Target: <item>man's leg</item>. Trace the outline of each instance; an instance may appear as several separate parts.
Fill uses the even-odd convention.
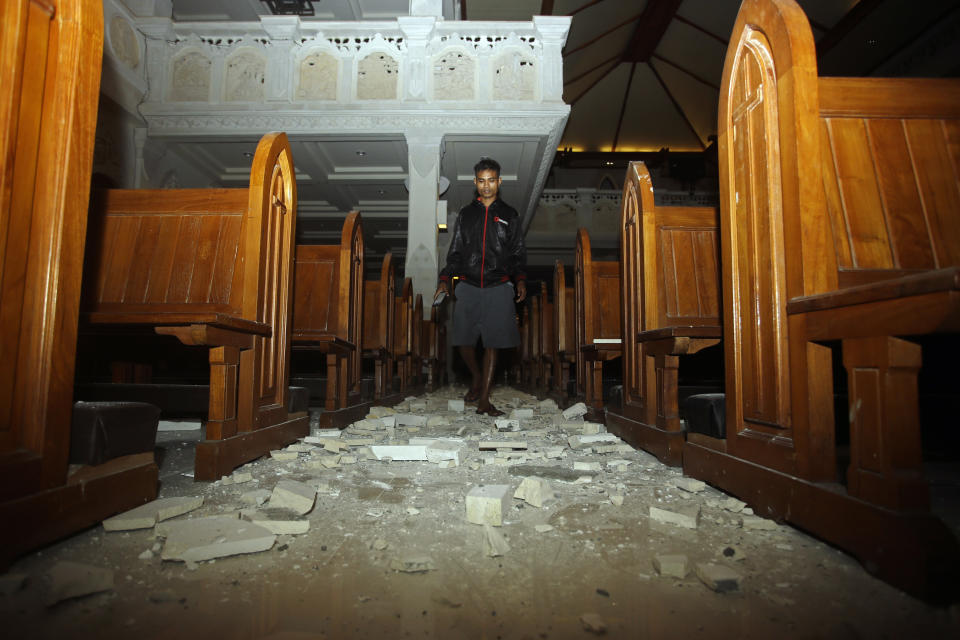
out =
[[[483,360],[483,371],[482,386],[478,403],[477,412],[486,414],[492,416],[500,416],[504,413],[498,410],[491,404],[489,399],[497,358],[497,349],[493,348],[485,348]]]
[[[482,388],[481,373],[476,359],[475,346],[460,345],[459,349],[460,353],[468,368],[472,377],[471,387],[464,399],[468,402],[475,402],[480,396]]]

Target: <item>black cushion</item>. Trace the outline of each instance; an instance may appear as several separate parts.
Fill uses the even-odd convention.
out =
[[[160,413],[160,409],[154,405],[140,402],[81,402],[74,403],[71,433],[69,462],[73,464],[96,465],[121,456],[152,452],[154,448]]]
[[[701,434],[715,438],[725,438],[725,393],[709,393],[689,396],[682,402],[682,411],[685,416],[688,431]]]

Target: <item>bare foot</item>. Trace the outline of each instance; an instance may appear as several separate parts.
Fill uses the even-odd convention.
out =
[[[479,399],[480,393],[480,388],[472,388],[464,395],[464,401],[471,403],[475,402]]]
[[[504,412],[497,409],[491,404],[488,402],[484,404],[477,407],[476,414],[485,414],[492,417],[496,417],[503,416]]]

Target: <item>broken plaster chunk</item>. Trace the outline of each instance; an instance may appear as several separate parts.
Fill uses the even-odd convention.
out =
[[[624,467],[629,466],[634,461],[623,459],[614,459],[606,461],[607,469],[616,469],[620,470]]]
[[[462,463],[462,459],[464,448],[462,444],[454,441],[438,440],[426,446],[425,451],[426,457],[429,462],[438,463],[446,461],[452,461],[454,466],[458,466]]]
[[[349,438],[345,440],[345,444],[350,447],[360,447],[374,444],[376,441],[373,437],[355,437],[353,438]]]
[[[369,408],[368,416],[381,419],[385,417],[393,416],[395,412],[392,408],[384,406],[373,406]]]
[[[509,552],[510,548],[504,536],[495,528],[487,524],[483,525],[483,540],[484,554],[489,557],[495,557],[502,556]]]
[[[722,593],[739,590],[741,575],[726,566],[713,563],[699,563],[696,568],[697,575],[704,584],[709,588],[714,591]]]
[[[537,524],[534,528],[537,533],[546,533],[554,530],[553,526],[549,524]]]
[[[426,423],[426,427],[431,428],[441,426],[449,425],[450,423],[449,419],[443,416],[433,415],[428,418]]]
[[[734,513],[739,513],[746,507],[746,503],[734,497],[729,497],[719,503],[721,508]]]
[[[743,529],[754,530],[761,530],[770,531],[775,530],[779,527],[776,522],[772,520],[753,515],[743,515],[741,524]]]
[[[257,490],[249,491],[244,493],[240,496],[240,500],[244,503],[259,506],[265,503],[271,497],[271,491],[264,489],[259,489]]]
[[[224,485],[242,484],[253,480],[253,475],[248,472],[240,472],[238,471],[229,476],[224,476],[221,481]]]
[[[435,569],[434,563],[430,557],[426,556],[410,556],[391,560],[390,567],[393,571],[408,573],[421,573],[430,571]]]
[[[555,400],[548,398],[543,400],[538,403],[538,408],[542,411],[558,411],[559,408]]]
[[[592,422],[588,422],[584,421],[582,425],[582,435],[596,435],[605,432],[605,427],[601,424]]]
[[[356,464],[358,460],[358,457],[354,455],[341,455],[340,458],[339,463],[343,465],[347,465]]]
[[[65,600],[110,590],[114,588],[113,570],[69,561],[62,561],[54,565],[48,573],[51,583],[50,589],[45,599],[45,605],[51,606]]]
[[[624,502],[624,496],[620,494],[614,494],[609,497],[610,502],[615,506],[622,506]]]
[[[408,426],[419,427],[426,426],[427,418],[423,416],[408,414],[398,414],[396,417],[396,426]]]
[[[523,479],[514,494],[514,498],[523,500],[532,506],[538,508],[542,508],[544,504],[554,499],[555,495],[548,481],[542,478],[532,476],[528,476]]]
[[[596,474],[594,472],[579,472],[555,466],[520,465],[510,469],[508,474],[521,477],[532,476],[536,476],[571,483],[575,483],[579,481],[584,477],[589,477]]]
[[[312,451],[316,448],[313,444],[299,443],[295,443],[286,447],[283,451],[298,453],[308,453]]]
[[[588,414],[588,410],[585,403],[579,402],[564,410],[562,413],[563,418],[568,420]]]
[[[466,509],[468,522],[481,525],[488,524],[492,526],[503,526],[503,517],[511,505],[511,485],[480,485],[472,488],[466,496]]]
[[[697,493],[702,491],[706,488],[706,484],[702,481],[687,477],[681,477],[674,479],[673,484],[678,488],[691,493]]]
[[[600,615],[595,613],[586,613],[580,616],[580,621],[584,630],[597,635],[604,635],[607,630],[606,624]]]
[[[568,437],[568,443],[571,449],[579,449],[597,444],[617,444],[621,442],[619,438],[615,435],[610,433],[599,433],[601,434],[583,435],[575,435]]]
[[[281,480],[274,488],[270,500],[271,507],[291,510],[299,515],[303,515],[313,510],[316,494],[316,487],[300,482],[291,480]],[[346,456],[341,456],[341,461]]]
[[[385,426],[381,419],[369,419],[365,418],[351,424],[350,427],[359,431],[382,431]]]
[[[664,577],[673,577],[683,579],[689,574],[689,562],[687,556],[682,554],[660,554],[653,557],[653,565],[658,574]]]
[[[511,420],[530,419],[534,417],[534,413],[532,409],[526,408],[514,408],[509,415],[509,419]]]
[[[549,459],[558,459],[563,457],[564,455],[565,448],[561,446],[554,446],[548,447],[543,451],[545,457]]]
[[[464,400],[460,399],[454,400],[447,400],[447,407],[448,411],[460,412],[461,413],[465,411],[465,405]]]
[[[270,452],[271,458],[272,458],[278,461],[290,461],[298,459],[299,455],[297,452],[281,450],[275,450]]]
[[[495,425],[498,431],[516,432],[521,430],[519,419],[510,418],[501,418],[495,419]]]
[[[524,450],[528,448],[527,441],[480,441],[478,444],[478,448],[482,450],[487,449],[499,450],[500,449],[505,449],[512,450],[510,449]]]
[[[601,471],[601,467],[599,462],[574,461],[574,471]]]
[[[378,460],[389,458],[394,461],[427,461],[426,446],[422,445],[382,445],[380,446],[371,446],[370,449],[374,457]]]
[[[203,503],[203,496],[195,497],[181,497],[158,499],[126,512],[104,520],[102,524],[105,531],[122,531],[151,528],[158,522],[187,513],[200,507]]]
[[[371,543],[370,548],[376,551],[382,551],[386,550],[389,546],[388,542],[382,538],[377,538]]]
[[[220,557],[264,551],[271,549],[277,536],[264,527],[232,517],[217,516],[170,522],[164,525],[163,533],[166,540],[161,556],[163,560],[171,560],[195,563]]]
[[[697,529],[700,512],[700,504],[693,505],[674,505],[659,507],[650,505],[649,510],[650,518],[659,522],[671,524],[690,529]]]
[[[279,520],[257,519],[251,519],[252,524],[260,526],[277,535],[296,535],[308,533],[310,524],[309,520]]]

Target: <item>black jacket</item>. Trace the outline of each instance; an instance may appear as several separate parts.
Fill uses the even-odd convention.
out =
[[[477,287],[486,287],[499,285],[514,279],[518,280],[525,279],[526,252],[519,215],[513,208],[499,198],[486,208],[478,198],[461,209],[456,220],[445,266],[440,273],[440,281],[448,281],[456,276]]]

